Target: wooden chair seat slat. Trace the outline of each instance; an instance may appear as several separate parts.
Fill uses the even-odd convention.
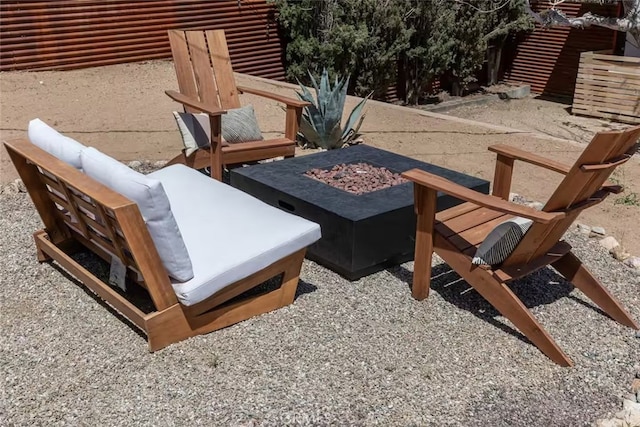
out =
[[[436,213],[435,219],[440,222],[445,222],[458,216],[480,209],[481,207],[475,204],[467,202],[465,202],[450,208]]]
[[[443,222],[454,233],[458,234],[478,226],[486,222],[492,221],[505,216],[505,214],[501,212],[484,207]]]

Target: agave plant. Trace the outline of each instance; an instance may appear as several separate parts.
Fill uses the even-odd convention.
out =
[[[298,136],[307,147],[314,148],[334,149],[342,147],[346,144],[352,143],[359,136],[358,132],[364,118],[362,110],[366,101],[370,95],[366,97],[356,105],[350,114],[343,129],[341,124],[347,92],[349,77],[339,79],[336,75],[335,83],[333,88],[329,80],[328,71],[323,69],[319,87],[311,72],[309,75],[316,94],[316,100],[307,88],[299,82],[302,92],[296,92],[300,99],[312,103],[304,108],[299,130]]]

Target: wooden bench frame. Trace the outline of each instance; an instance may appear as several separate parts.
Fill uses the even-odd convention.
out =
[[[293,302],[306,249],[302,249],[250,276],[234,283],[201,302],[188,307],[179,302],[138,208],[135,203],[23,139],[4,142],[10,157],[26,187],[45,226],[44,230],[34,232],[38,261],[55,261],[138,327],[147,334],[150,351],[155,351],[181,340],[223,328],[252,317],[287,305]],[[127,268],[127,279],[147,289],[156,310],[146,314],[112,287],[101,280],[73,259],[70,255],[84,247],[109,263],[115,255]],[[283,281],[278,288],[246,297],[239,296],[244,292],[281,273]]]

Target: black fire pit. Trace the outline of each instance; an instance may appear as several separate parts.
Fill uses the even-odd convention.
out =
[[[306,171],[316,168],[329,169],[337,164],[363,162],[398,173],[417,168],[439,175],[459,184],[477,191],[488,193],[490,185],[487,181],[362,144],[347,148],[329,151],[242,168],[233,169],[230,174],[231,185],[267,203],[320,224],[323,238],[308,248],[307,257],[350,279],[355,280],[391,265],[395,265],[413,259],[415,240],[416,220],[413,208],[413,187],[411,182],[359,195],[336,188],[304,175]],[[438,211],[457,205],[460,200],[439,193],[437,201]]]

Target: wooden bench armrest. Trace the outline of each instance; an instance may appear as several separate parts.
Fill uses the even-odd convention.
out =
[[[265,91],[244,86],[237,86],[237,89],[242,93],[244,92],[268,98],[286,104],[286,105],[298,108],[302,108],[306,106],[311,105],[309,102],[299,100],[292,98],[269,92]]]
[[[218,107],[206,104],[197,100],[175,91],[171,90],[168,90],[164,92],[171,98],[175,101],[184,105],[195,109],[208,114],[211,116],[219,116],[226,113],[226,110],[219,109]]]
[[[501,156],[516,160],[523,161],[538,166],[566,175],[570,171],[571,167],[562,163],[517,148],[501,144],[497,144],[488,147],[489,150],[496,153]]]
[[[552,213],[540,211],[526,206],[516,204],[499,198],[495,196],[480,193],[436,175],[417,169],[413,169],[406,172],[402,173],[403,177],[412,181],[416,184],[442,192],[462,200],[508,214],[514,215],[530,219],[538,223],[547,224],[556,221],[565,217],[565,213],[555,212]]]

